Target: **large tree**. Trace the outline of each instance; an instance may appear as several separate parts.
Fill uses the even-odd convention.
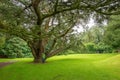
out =
[[[105,15],[118,14],[120,14],[120,1],[118,0],[1,0],[0,3],[0,30],[3,32],[8,33],[8,34],[17,36],[21,38],[27,42],[32,51],[32,53],[34,57],[34,62],[43,63],[48,58],[55,55],[59,52],[63,50],[68,49],[73,43],[72,39],[74,34],[73,35],[72,29],[73,27],[78,25],[80,22],[84,22],[89,20],[90,13],[95,15],[97,14],[100,16],[96,16],[100,19],[101,19],[100,15],[102,14],[102,17],[105,17]]]

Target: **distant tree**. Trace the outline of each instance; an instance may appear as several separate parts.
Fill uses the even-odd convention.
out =
[[[108,26],[107,25],[104,37],[104,42],[109,45],[113,47],[113,48],[117,50],[118,49],[120,49],[120,15],[116,15],[118,16],[111,16],[110,19]]]
[[[82,42],[87,43],[92,42],[96,44],[102,41],[103,39],[104,29],[105,31],[104,27],[94,26],[90,28],[86,31],[81,32],[79,37],[81,38]]]
[[[116,15],[120,13],[120,1],[118,0],[94,0],[96,1],[90,0],[1,0],[0,3],[0,31],[1,31],[8,34],[17,36],[25,40],[31,49],[32,53],[34,57],[34,62],[40,63],[44,63],[46,59],[57,54],[59,52],[69,48],[75,41],[76,40],[72,41],[70,37],[71,37],[73,31],[72,28],[82,21],[83,22],[88,21],[89,19],[90,14],[98,15],[100,15],[95,17],[97,17],[96,20],[101,20],[102,17],[106,18],[105,14],[106,15],[110,15],[114,14]],[[69,40],[69,44],[68,42]]]

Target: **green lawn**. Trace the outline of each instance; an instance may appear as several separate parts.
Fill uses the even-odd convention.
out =
[[[17,59],[13,59],[19,61],[15,63],[10,65],[3,68],[0,68],[0,80],[120,80],[120,54],[73,54],[75,55],[70,55],[56,56],[48,59],[46,64],[35,64],[31,63],[32,59],[31,58]],[[7,60],[3,60],[2,58],[2,61],[6,61]],[[0,60],[1,61],[1,58]]]

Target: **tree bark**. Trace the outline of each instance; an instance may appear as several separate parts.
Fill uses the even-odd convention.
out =
[[[34,53],[35,57],[34,55],[34,61],[32,62],[37,63],[45,63],[45,59],[46,60],[44,56],[43,57],[44,54],[44,52],[43,54],[40,50]],[[35,48],[35,50],[36,50],[36,49]],[[32,51],[32,53],[33,53],[33,52]]]
[[[36,42],[38,43],[33,42],[35,43],[31,43],[29,42],[28,44],[31,49],[32,53],[32,54],[34,58],[33,62],[36,63],[45,63],[46,57],[44,53],[44,49],[42,45],[43,44]]]
[[[42,56],[46,54],[42,53],[35,53],[36,57],[35,56],[33,62],[36,63],[45,63],[47,58],[45,57],[47,56]],[[38,56],[38,54],[39,54],[39,55]]]
[[[43,58],[39,56],[36,57],[35,56],[33,62],[36,63],[45,63],[45,61],[43,61]]]

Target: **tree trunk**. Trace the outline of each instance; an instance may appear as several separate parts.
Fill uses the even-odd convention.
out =
[[[42,55],[44,55],[44,53],[35,53],[35,56],[32,57],[34,57],[34,61],[32,62],[37,63],[45,63],[46,59],[46,57]]]
[[[34,57],[34,63],[43,63],[41,57],[40,57],[36,56],[38,57]]]
[[[41,43],[37,43],[37,46],[34,42],[34,44],[28,43],[29,47],[31,48],[32,54],[34,58],[33,62],[36,63],[45,63],[46,59],[46,55],[44,53],[44,48]],[[39,46],[38,47],[38,45],[39,45]]]
[[[42,56],[46,54],[42,53],[41,56],[38,56],[34,57],[34,61],[32,62],[37,63],[45,63],[47,58],[46,56]],[[37,54],[37,53],[36,52],[36,54]]]
[[[46,54],[42,53],[41,52],[41,56],[36,55],[36,57],[34,57],[34,61],[32,62],[37,63],[45,63],[47,58],[44,56],[42,56]],[[37,54],[36,52],[35,54]]]

